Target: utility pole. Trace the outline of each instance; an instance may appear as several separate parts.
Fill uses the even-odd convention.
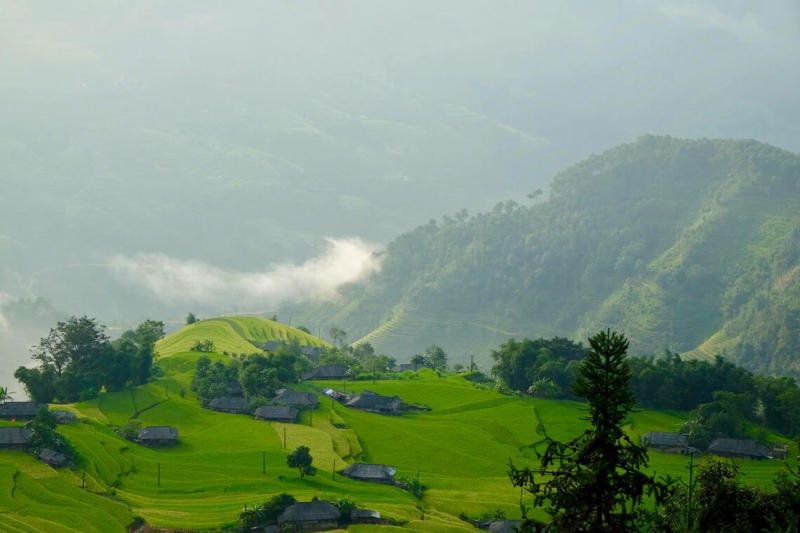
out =
[[[686,532],[690,532],[692,529],[693,516],[692,509],[693,475],[693,453],[690,453],[689,474],[688,498],[687,503]]]
[[[474,369],[474,355],[470,355],[470,371],[471,373]]]
[[[265,474],[265,466],[266,462],[265,455],[265,451],[262,451],[262,474]]]
[[[283,432],[283,448],[286,449],[286,428],[284,425]]]
[[[161,470],[160,466],[160,462],[158,463],[157,464],[157,487],[160,487]]]
[[[85,488],[86,484],[86,467],[84,464],[83,468],[82,483],[82,488]]]
[[[332,480],[335,480],[335,476],[336,460],[334,459],[333,458],[332,476]]]

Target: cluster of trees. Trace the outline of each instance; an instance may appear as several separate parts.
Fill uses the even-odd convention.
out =
[[[672,478],[657,479],[646,471],[649,459],[646,449],[631,440],[622,429],[636,402],[632,389],[633,373],[627,357],[628,340],[617,332],[605,331],[590,338],[587,356],[580,365],[571,389],[574,396],[587,400],[591,426],[580,435],[567,442],[553,440],[540,424],[539,430],[543,437],[537,449],[540,466],[520,468],[509,462],[509,476],[514,486],[522,487],[534,496],[534,505],[544,507],[551,519],[549,523],[524,518],[522,531],[579,532],[617,532],[654,531],[666,533],[689,531],[718,532],[797,531],[800,524],[800,469],[787,468],[776,480],[773,492],[738,484],[738,470],[733,462],[714,459],[705,460],[700,466],[696,480],[682,485]],[[655,507],[647,508],[641,504],[650,496]],[[523,517],[529,509],[523,507]]]
[[[382,374],[390,371],[394,367],[396,363],[395,359],[383,354],[376,353],[372,345],[366,342],[355,345],[345,345],[341,343],[338,347],[334,347],[327,350],[320,358],[320,365],[340,364],[347,367],[352,376],[356,377],[360,374]],[[344,337],[336,337],[341,340]],[[343,331],[339,330],[343,336]]]
[[[438,371],[447,371],[447,354],[439,345],[434,344],[429,347],[421,354],[417,354],[412,357],[411,362]]]
[[[95,319],[84,316],[60,321],[32,350],[32,358],[40,365],[34,368],[19,367],[14,375],[24,386],[30,398],[35,402],[50,403],[54,401],[67,402],[89,399],[97,396],[101,390],[116,391],[128,386],[145,383],[153,375],[156,341],[164,336],[164,323],[159,321],[146,320],[135,329],[124,332],[119,339],[111,341],[104,329]]]
[[[660,357],[635,357],[630,359],[631,389],[640,406],[662,410],[691,411],[685,431],[696,445],[704,446],[717,437],[740,437],[745,435],[750,424],[757,423],[790,437],[800,436],[800,388],[794,378],[757,375],[718,356],[713,362],[698,360],[684,360],[678,354],[667,351]],[[578,375],[578,368],[589,350],[581,344],[557,337],[552,339],[538,339],[510,340],[491,352],[495,363],[491,373],[507,388],[545,398],[574,398],[573,384]]]
[[[66,457],[68,461],[73,461],[77,458],[77,454],[69,441],[62,435],[56,431],[58,420],[55,414],[43,407],[39,411],[36,417],[25,426],[32,431],[32,436],[29,444],[29,448],[32,453],[37,454],[45,449],[49,449],[62,454]]]
[[[302,354],[297,340],[282,346],[267,355],[255,353],[234,358],[227,365],[221,361],[212,363],[210,358],[205,356],[198,358],[192,386],[202,404],[206,405],[212,399],[226,395],[230,382],[239,382],[250,402],[251,408],[255,408],[268,402],[274,395],[275,390],[283,384],[297,381],[310,364],[307,358]]]

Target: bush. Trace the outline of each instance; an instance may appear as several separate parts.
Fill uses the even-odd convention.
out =
[[[141,428],[140,422],[137,420],[131,420],[125,425],[121,427],[118,431],[121,436],[128,440],[134,440],[138,438],[138,435]]]
[[[273,497],[262,505],[253,507],[252,509],[245,509],[240,515],[240,520],[245,529],[275,524],[279,515],[287,508],[296,502],[296,499],[291,495],[283,493]]]
[[[422,500],[425,491],[427,487],[421,483],[419,479],[415,477],[399,477],[398,481],[401,487],[413,495],[419,500]]]

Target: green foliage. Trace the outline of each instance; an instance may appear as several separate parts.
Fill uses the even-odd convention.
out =
[[[199,352],[204,353],[210,353],[215,351],[214,344],[213,340],[208,339],[200,341],[199,339],[191,348],[191,351]]]
[[[444,350],[439,345],[434,344],[425,349],[425,351],[421,354],[417,354],[412,357],[411,362],[415,364],[419,364],[437,371],[447,371],[447,356]]]
[[[513,390],[535,392],[528,389],[538,382],[540,388],[545,384],[550,391],[551,396],[540,397],[570,397],[571,385],[577,369],[576,364],[586,356],[587,351],[581,343],[575,343],[567,339],[555,337],[549,340],[541,338],[533,340],[525,339],[520,342],[510,339],[490,354],[495,363],[492,369],[492,374]]]
[[[345,523],[349,523],[351,514],[352,511],[357,508],[356,503],[350,498],[345,496],[337,499],[334,504],[338,509],[341,516],[340,520]]]
[[[198,320],[195,314],[191,312],[187,315],[185,322],[188,326],[189,325],[196,323]]]
[[[123,426],[118,430],[119,434],[128,440],[134,440],[138,438],[138,435],[141,428],[141,423],[137,420],[131,420]]]
[[[422,500],[427,489],[427,486],[422,483],[418,477],[406,476],[401,476],[397,478],[398,483],[418,500]]]
[[[306,324],[323,323],[333,315],[341,326],[386,353],[417,353],[435,341],[452,354],[475,351],[482,355],[510,337],[569,335],[579,337],[605,324],[630,333],[633,354],[654,353],[666,346],[682,353],[696,348],[720,331],[726,342],[694,355],[707,358],[725,352],[730,360],[763,373],[800,376],[800,347],[796,319],[800,302],[800,222],[800,156],[752,141],[701,140],[689,141],[666,137],[647,136],[578,163],[556,176],[548,199],[525,207],[507,201],[480,215],[420,226],[389,243],[381,271],[365,285],[346,288],[342,303],[326,302],[291,311]]]
[[[514,485],[523,487],[531,493],[537,506],[546,505],[551,518],[548,530],[564,532],[636,531],[637,510],[646,492],[655,493],[657,500],[664,496],[665,487],[643,472],[649,463],[646,449],[635,444],[623,430],[624,419],[632,411],[635,401],[629,385],[631,376],[627,361],[628,340],[623,336],[609,330],[589,338],[590,350],[573,385],[574,394],[588,401],[591,427],[580,436],[564,444],[545,435],[546,448],[541,457],[540,468],[533,470],[528,468],[518,469],[510,462],[509,475]]]
[[[39,411],[34,419],[25,426],[33,432],[29,446],[30,449],[35,455],[45,449],[49,449],[62,454],[69,460],[74,460],[76,456],[74,449],[66,438],[56,431],[58,420],[55,414],[43,407]]]
[[[296,503],[296,499],[291,495],[284,493],[273,496],[270,500],[262,504],[242,511],[239,517],[242,527],[248,529],[275,524],[279,515],[288,507]]]
[[[163,323],[149,320],[140,324],[137,330],[124,333],[122,337],[112,343],[96,320],[83,316],[58,322],[55,328],[32,349],[32,357],[40,366],[32,369],[23,367],[17,369],[15,376],[24,386],[32,399],[41,403],[48,403],[56,400],[65,401],[86,400],[96,397],[100,390],[104,388],[110,391],[120,390],[128,384],[137,385],[145,382],[151,377],[153,366],[153,351],[156,341],[163,336]]]
[[[300,474],[301,479],[305,477],[305,475],[313,475],[314,470],[312,466],[313,459],[310,453],[310,449],[306,446],[300,446],[287,456],[287,465],[293,468],[297,468]]]
[[[13,399],[13,398],[9,391],[7,387],[0,387],[0,403],[4,403],[5,402]]]

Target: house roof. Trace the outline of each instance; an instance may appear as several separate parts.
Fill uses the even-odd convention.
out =
[[[140,430],[139,435],[139,440],[176,440],[179,438],[178,429],[171,426],[150,426]]]
[[[67,461],[66,457],[62,454],[55,451],[51,449],[45,449],[40,452],[38,456],[40,460],[48,464],[48,465],[56,467],[65,465]]]
[[[305,345],[300,347],[301,352],[308,357],[313,358],[317,358],[325,351],[325,348],[317,346],[309,346]]]
[[[280,404],[303,407],[316,405],[318,402],[317,396],[311,393],[297,391],[290,389],[279,389],[271,402],[274,404]]]
[[[32,431],[28,430],[27,428],[14,426],[10,426],[6,427],[0,427],[0,445],[24,445],[28,444],[32,436]]]
[[[272,340],[274,341],[269,341],[262,343],[255,343],[255,345],[263,350],[270,352],[276,350],[282,346],[286,345],[286,342],[282,341],[278,341]]]
[[[239,382],[235,380],[231,380],[226,383],[227,393],[234,396],[240,396],[244,394],[242,386]]]
[[[354,463],[341,472],[348,477],[354,477],[379,481],[393,481],[397,470],[395,467],[379,464]]]
[[[381,518],[381,513],[375,510],[353,508],[351,511],[351,519],[365,519],[363,518],[375,519],[377,520]]]
[[[35,402],[26,401],[24,402],[6,402],[0,405],[0,417],[31,417],[36,416],[42,405]]]
[[[755,441],[740,439],[721,438],[713,441],[708,448],[708,452],[751,457],[769,458],[772,452],[765,446]]]
[[[221,410],[232,410],[247,411],[249,408],[248,400],[242,396],[225,396],[221,397],[215,398],[208,403],[210,409]]]
[[[657,446],[666,447],[688,447],[688,441],[686,437],[677,433],[663,432],[648,432],[642,438],[643,442],[650,446],[659,447]]]
[[[323,365],[305,372],[302,377],[304,380],[317,379],[323,380],[324,379],[338,379],[347,375],[347,367],[343,365],[335,365]]]
[[[390,410],[396,410],[402,402],[398,396],[383,396],[368,390],[364,390],[358,395],[353,398],[346,403],[347,406],[351,407],[367,409]]]
[[[55,415],[57,419],[60,424],[69,423],[74,421],[78,418],[75,414],[69,411],[59,410],[50,411]]]
[[[338,520],[340,516],[339,509],[329,502],[325,501],[314,501],[310,502],[299,502],[292,505],[285,509],[277,519],[279,525],[289,522],[308,522],[332,520]]]
[[[296,420],[299,411],[294,407],[278,405],[264,405],[255,410],[255,417],[269,420],[274,419],[279,419],[283,420],[287,419]]]
[[[514,533],[518,531],[521,524],[521,520],[495,520],[489,524],[488,531],[491,533]]]

